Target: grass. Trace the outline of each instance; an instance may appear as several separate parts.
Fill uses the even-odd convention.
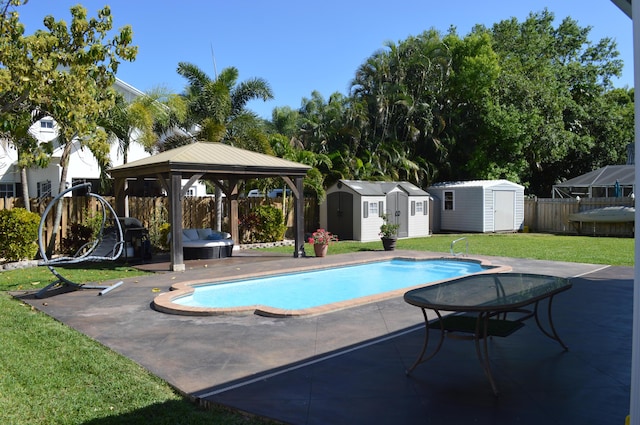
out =
[[[270,423],[221,408],[210,410],[200,409],[187,398],[179,394],[165,382],[154,376],[132,361],[114,352],[95,341],[10,296],[5,292],[38,289],[55,280],[51,272],[44,266],[0,272],[0,301],[0,420],[1,424],[75,424],[82,423],[106,425],[127,424],[192,424],[253,425]],[[89,267],[66,267],[55,268],[64,276],[76,282],[102,282],[147,274],[133,268],[108,263]]]
[[[86,423],[106,425],[111,424],[229,424],[266,423],[257,421],[248,422],[246,417],[220,409],[212,411],[199,409],[187,399],[179,395],[168,385],[125,357],[119,355],[87,337],[22,303],[17,302],[5,294],[0,294],[0,315],[3,324],[0,328],[0,413],[0,424],[71,424]]]
[[[579,236],[562,236],[543,234],[519,233],[517,234],[478,234],[444,235],[440,234],[425,238],[399,239],[396,248],[401,249],[450,253],[451,242],[458,238],[465,237],[469,245],[469,255],[488,255],[492,256],[573,262],[597,264],[605,264],[617,266],[634,266],[634,238],[610,238]],[[363,243],[350,241],[341,241],[332,244],[328,251],[328,255],[367,250],[382,250],[382,245],[381,241]],[[290,252],[292,247],[274,247],[267,250],[278,252]],[[465,241],[461,241],[455,245],[455,252],[465,251]],[[313,248],[307,244],[305,248],[307,253],[313,254]]]
[[[81,266],[74,266],[56,267],[56,270],[64,276],[72,281],[81,283],[94,282],[101,283],[120,279],[148,274],[148,272],[144,272],[131,267],[123,266],[116,263],[94,263]],[[56,280],[47,267],[29,267],[29,268],[7,271],[0,273],[0,291],[15,291],[30,290],[43,287]]]
[[[59,322],[4,293],[0,293],[0,380],[0,423],[21,424],[70,424],[83,423],[104,425],[149,423],[158,424],[263,424],[267,422],[222,409],[202,410],[174,390],[165,382],[150,374],[135,363]],[[448,253],[453,239],[466,236],[469,245],[469,254],[630,266],[634,264],[634,238],[602,238],[532,234],[470,235],[435,235],[431,237],[399,240],[396,248]],[[0,272],[0,291],[15,291],[41,288],[53,280],[53,276],[45,267]],[[64,268],[64,275],[78,282],[113,280],[145,274],[135,269],[116,265],[107,267],[103,264],[93,268]],[[367,243],[340,241],[329,247],[329,255],[365,250],[382,250],[381,241]],[[278,247],[268,251],[291,252],[293,247]],[[465,240],[456,245],[456,251],[464,250]]]

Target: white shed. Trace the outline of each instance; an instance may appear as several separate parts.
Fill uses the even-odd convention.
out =
[[[435,184],[427,189],[434,199],[434,219],[433,223],[434,231],[475,232],[487,233],[494,232],[514,232],[522,229],[524,221],[524,187],[506,180],[479,180],[475,181],[450,182]]]
[[[429,193],[408,182],[361,181],[351,180],[340,180],[335,184],[327,189],[327,198],[320,206],[320,225],[336,235],[341,240],[371,241],[380,239],[379,234],[380,227],[383,223],[382,215],[386,214],[392,223],[399,223],[398,238],[429,236]]]

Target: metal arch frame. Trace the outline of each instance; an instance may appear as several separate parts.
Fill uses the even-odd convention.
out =
[[[41,217],[38,229],[38,242],[39,250],[42,260],[40,264],[48,267],[57,280],[48,285],[40,290],[36,295],[39,298],[43,297],[49,289],[55,286],[69,286],[75,289],[101,289],[100,296],[122,285],[122,280],[112,285],[83,284],[71,281],[60,274],[53,265],[76,264],[88,261],[113,261],[120,257],[123,251],[124,243],[124,237],[121,224],[113,207],[101,196],[91,192],[91,183],[82,183],[84,184],[75,185],[61,192],[53,198],[46,208]],[[101,241],[100,237],[80,247],[74,256],[61,256],[51,260],[47,257],[44,240],[44,229],[46,221],[53,207],[68,193],[80,189],[88,189],[87,195],[98,200],[102,206],[102,216],[100,232],[102,236],[108,218],[109,212],[112,216],[117,233],[114,248],[109,256],[100,255],[96,256],[92,254]]]

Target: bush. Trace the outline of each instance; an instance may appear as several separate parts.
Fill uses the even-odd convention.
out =
[[[68,236],[62,239],[62,252],[70,255],[74,255],[85,245],[94,239],[94,234],[96,233],[91,226],[79,223],[74,223],[69,225]]]
[[[11,210],[0,210],[0,257],[8,261],[16,261],[26,259],[33,259],[38,251],[37,241],[38,237],[38,229],[40,218],[38,214],[30,212],[23,208],[15,208]]]
[[[270,205],[261,205],[246,216],[241,219],[240,223],[243,235],[243,242],[273,242],[282,240],[286,229],[284,222],[284,217],[280,209]]]
[[[82,223],[73,223],[68,226],[68,237],[62,239],[61,243],[62,252],[66,254],[73,255],[77,254],[82,247],[98,238],[102,225],[102,214],[89,211],[84,208],[83,215],[85,218]]]
[[[148,230],[149,231],[148,236],[151,244],[154,250],[166,251],[169,250],[168,236],[170,231],[170,225],[167,221],[167,210],[161,205],[156,205],[154,212],[149,219]]]
[[[152,240],[152,245],[157,249],[160,249],[165,251],[169,251],[169,235],[171,228],[170,223],[163,223],[157,227],[158,230],[157,233],[158,236],[156,241]],[[152,235],[154,235],[150,231],[150,240]]]

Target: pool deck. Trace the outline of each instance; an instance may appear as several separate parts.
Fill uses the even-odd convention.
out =
[[[154,298],[180,280],[197,280],[273,270],[283,271],[311,265],[331,266],[338,263],[401,256],[439,257],[443,255],[409,251],[372,251],[321,258],[298,258],[243,250],[228,259],[187,262],[186,272],[169,272],[166,262],[140,266],[158,272],[153,275],[127,279],[123,285],[101,297],[93,290],[72,291],[37,300],[29,295],[20,296],[25,302],[124,355],[203,404],[214,403],[290,424],[541,424],[623,424],[629,409],[633,281],[633,268],[476,256],[494,264],[511,266],[514,271],[573,277],[574,288],[554,298],[554,319],[558,332],[571,349],[565,353],[556,342],[544,337],[532,321],[508,338],[493,338],[490,344],[491,364],[501,395],[496,399],[478,361],[472,341],[446,340],[439,354],[406,377],[405,370],[413,363],[422,345],[424,332],[422,313],[399,297],[310,317],[271,318],[254,315],[211,316],[182,316],[157,312],[150,307]]]

